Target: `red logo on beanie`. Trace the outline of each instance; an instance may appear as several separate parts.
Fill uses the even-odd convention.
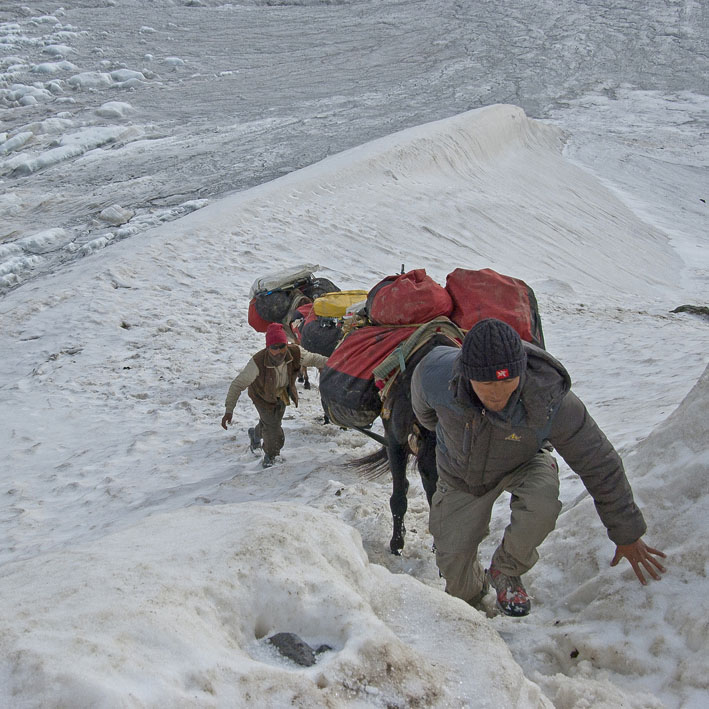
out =
[[[500,370],[496,370],[496,379],[499,380],[505,379],[509,378],[509,370],[507,369],[498,369]]]

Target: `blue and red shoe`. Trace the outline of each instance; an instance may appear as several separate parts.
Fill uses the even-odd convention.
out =
[[[505,614],[509,616],[518,617],[526,616],[531,611],[531,600],[524,587],[519,576],[509,576],[498,570],[492,567],[487,572],[487,577],[491,586],[496,590],[497,600],[497,607]]]

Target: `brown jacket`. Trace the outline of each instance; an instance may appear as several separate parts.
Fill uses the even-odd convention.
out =
[[[269,362],[266,349],[257,352],[232,382],[229,388],[225,404],[226,413],[233,413],[234,408],[242,392],[248,389],[248,394],[252,400],[274,404],[280,399],[287,403],[291,401],[297,406],[298,398],[295,383],[300,366],[322,368],[328,358],[303,349],[297,345],[289,344],[285,360],[282,364],[277,366]]]
[[[262,350],[255,354],[253,358],[259,369],[259,376],[248,386],[248,394],[254,403],[276,404],[280,399],[287,404],[290,400],[296,408],[298,404],[298,394],[295,384],[301,365],[301,355],[300,348],[296,345],[288,345],[285,360],[280,366],[285,365],[285,373],[282,369],[280,373],[286,380],[285,387],[279,386],[279,367],[271,363],[267,349]],[[284,398],[284,392],[288,398]]]

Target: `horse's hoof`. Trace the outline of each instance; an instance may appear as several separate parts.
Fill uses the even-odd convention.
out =
[[[392,540],[390,543],[390,552],[394,555],[400,556],[402,550],[404,546],[403,540],[397,541]]]

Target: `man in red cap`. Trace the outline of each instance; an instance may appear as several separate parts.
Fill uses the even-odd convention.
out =
[[[242,392],[246,390],[259,415],[258,425],[248,429],[251,451],[262,447],[262,438],[264,454],[262,465],[266,468],[271,466],[284,445],[285,437],[281,424],[285,409],[291,402],[297,407],[298,397],[295,382],[301,367],[314,367],[321,369],[327,361],[327,357],[307,351],[296,344],[289,344],[285,330],[280,323],[271,323],[266,330],[266,347],[254,355],[230,385],[221,424],[224,429],[232,422],[233,410]]]

